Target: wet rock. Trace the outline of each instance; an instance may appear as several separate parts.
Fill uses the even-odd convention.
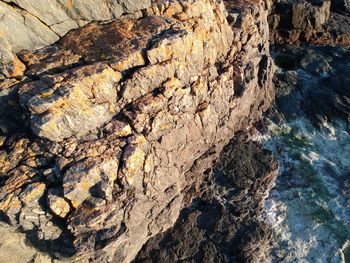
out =
[[[328,122],[332,122],[340,119],[349,123],[349,111],[350,107],[349,102],[349,76],[348,78],[349,68],[348,64],[349,56],[347,47],[311,47],[305,48],[294,46],[285,46],[287,47],[276,46],[275,50],[277,54],[285,54],[296,59],[296,67],[297,68],[276,74],[277,104],[281,112],[288,119],[292,119],[301,116],[307,117],[316,125],[322,125]]]
[[[349,13],[350,11],[350,1],[346,0],[336,0],[332,1],[332,8],[336,10],[336,11],[340,11]]]

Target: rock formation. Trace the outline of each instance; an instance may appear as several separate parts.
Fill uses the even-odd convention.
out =
[[[203,173],[219,155],[222,149],[237,132],[251,126],[270,105],[274,94],[272,87],[273,66],[269,51],[268,11],[271,3],[267,1],[223,1],[205,0],[177,1],[87,1],[46,1],[39,7],[19,1],[0,1],[0,13],[5,13],[3,32],[1,56],[6,58],[1,61],[0,106],[0,211],[4,220],[23,231],[35,247],[55,258],[69,258],[73,260],[103,262],[130,262],[150,237],[169,229],[178,218],[181,209],[189,200],[203,180]],[[10,22],[18,24],[19,30],[13,35],[8,26]],[[50,44],[57,40],[54,44],[35,51],[26,51]],[[18,43],[24,34],[28,39]],[[57,15],[51,12],[57,9]]]
[[[269,20],[271,33],[271,40],[276,43],[285,44],[297,44],[301,42],[306,42],[311,44],[322,45],[333,44],[350,45],[350,16],[343,10],[335,9],[336,0],[315,0],[311,1],[307,0],[281,0],[279,1],[275,1],[273,7],[270,12]]]
[[[126,0],[106,1],[100,0],[96,1],[92,0],[39,0],[35,1],[11,0],[1,0],[0,3],[0,32],[1,40],[0,55],[1,59],[0,66],[0,80],[2,75],[6,77],[15,76],[24,68],[16,56],[16,53],[22,50],[32,50],[47,46],[54,43],[61,37],[65,35],[69,30],[84,26],[91,21],[108,21],[123,16],[130,16],[136,18],[142,16],[142,10],[150,6],[151,0],[137,0],[139,1]]]
[[[196,198],[190,207],[183,210],[174,227],[166,232],[150,239],[133,262],[178,262],[182,261],[193,262],[268,262],[267,252],[272,238],[272,231],[264,223],[260,217],[263,211],[264,202],[274,184],[277,174],[277,164],[270,152],[264,150],[255,142],[250,141],[246,136],[239,135],[226,146],[216,163],[206,177],[200,188],[203,194]]]
[[[350,91],[349,86],[350,82],[348,62],[350,58],[349,47],[331,47],[327,46],[321,47],[275,46],[273,49],[276,59],[276,65],[285,64],[285,60],[292,59],[296,62],[294,69],[283,71],[276,73],[275,86],[277,100],[275,100],[281,114],[290,119],[294,116],[303,117],[313,122],[316,126],[320,126],[338,119],[348,122],[350,121]],[[313,78],[302,77],[298,75],[297,70],[305,72],[303,76],[307,73]],[[312,100],[312,104],[306,103]],[[317,85],[317,90],[313,87]],[[311,78],[312,82],[308,81]]]

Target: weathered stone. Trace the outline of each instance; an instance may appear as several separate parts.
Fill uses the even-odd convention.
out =
[[[90,63],[98,61],[108,61],[111,67],[115,70],[120,72],[137,66],[141,66],[146,63],[142,54],[142,50],[146,48],[147,42],[155,35],[161,32],[168,24],[164,18],[156,17],[149,17],[139,20],[123,19],[117,20],[107,24],[91,23],[78,30],[74,30],[69,33],[53,46],[36,51],[32,53],[22,51],[21,58],[29,68],[27,74],[36,75],[50,70],[54,70],[58,68],[67,67],[78,65],[82,62]]]
[[[57,216],[61,218],[65,218],[70,211],[70,206],[68,202],[61,196],[59,195],[59,191],[56,189],[50,189],[48,192],[47,199],[48,205],[51,211]]]
[[[119,162],[116,155],[113,157],[116,159],[103,159],[99,162],[91,158],[86,159],[76,164],[67,171],[64,176],[63,179],[64,196],[71,201],[72,205],[76,208],[77,207],[84,202],[87,198],[91,196],[90,192],[92,187],[103,181],[109,184],[113,187],[114,182],[117,178]]]
[[[263,222],[261,215],[266,197],[273,186],[278,172],[278,166],[271,153],[262,149],[257,143],[247,140],[247,136],[238,136],[226,146],[210,172],[204,175],[206,178],[200,188],[199,195],[191,205],[183,210],[173,228],[152,238],[147,242],[133,262],[178,262],[185,258],[190,262],[269,262],[267,256],[272,237],[272,231]]]
[[[132,134],[132,129],[130,125],[126,122],[116,120],[111,122],[104,127],[104,131],[109,133],[113,133],[116,137],[126,137]]]
[[[218,156],[223,147],[236,132],[250,127],[268,107],[273,99],[272,80],[273,67],[269,53],[269,46],[267,17],[270,2],[253,0],[242,3],[227,1],[228,11],[223,2],[214,0],[174,1],[157,0],[147,9],[109,23],[93,22],[70,32],[53,45],[33,52],[21,52],[20,58],[26,66],[25,77],[19,79],[14,94],[18,96],[24,111],[21,115],[26,125],[21,134],[9,135],[1,149],[1,172],[4,176],[0,199],[7,204],[4,213],[15,226],[24,228],[41,242],[31,242],[35,245],[44,243],[46,252],[54,252],[57,258],[68,256],[77,261],[116,262],[130,262],[149,238],[171,227],[203,178],[202,174]],[[63,190],[59,195],[73,207],[64,217],[50,208],[47,198],[42,199],[36,215],[20,202],[17,209],[16,197],[26,186],[37,182]],[[77,4],[70,12],[75,17],[81,1],[68,2],[64,4]],[[89,15],[94,16],[106,7],[102,5]],[[227,21],[228,12],[235,18],[230,25]],[[136,2],[130,2],[130,8],[138,8]],[[78,25],[85,24],[82,17]],[[90,2],[86,2],[86,7],[91,8]]]
[[[1,42],[5,41],[10,45],[0,45],[0,54],[6,54],[7,59],[1,61],[0,74],[6,74],[6,68],[10,65],[13,60],[9,59],[15,53],[22,50],[31,50],[40,48],[53,43],[63,36],[70,30],[86,25],[90,21],[104,21],[119,17],[125,14],[131,14],[139,12],[143,9],[145,9],[151,5],[151,0],[132,1],[128,0],[108,1],[96,1],[90,0],[86,1],[76,0],[40,0],[35,2],[20,0],[2,0],[0,3],[0,15],[2,18],[0,22],[0,28]],[[11,30],[16,27],[15,31]]]
[[[43,195],[46,188],[46,185],[42,183],[34,183],[25,187],[23,191],[20,195],[20,200],[27,206],[31,206],[33,202],[38,202],[38,201]]]
[[[128,184],[129,184],[137,188],[141,189],[143,188],[142,183],[143,175],[144,171],[145,153],[142,149],[137,146],[132,146],[132,145],[125,149],[123,157],[124,167],[122,171]]]
[[[47,26],[52,29],[53,26],[61,25],[66,24],[65,32],[62,32],[61,36],[71,29],[79,26],[66,14],[66,12],[62,6],[59,1],[51,0],[47,1],[43,0],[40,0],[34,3],[29,1],[13,0],[3,0],[6,2],[15,4],[26,11],[39,19],[43,23]],[[54,32],[57,33],[59,32]]]
[[[21,104],[30,111],[32,115],[31,120],[31,125],[34,132],[38,135],[53,141],[61,141],[72,136],[81,136],[86,134],[90,131],[101,126],[112,118],[116,112],[115,108],[115,104],[117,97],[117,91],[115,86],[121,78],[120,73],[115,72],[107,66],[102,64],[98,64],[93,67],[88,66],[66,73],[34,82],[28,83],[21,87],[19,92],[21,99]]]
[[[1,222],[0,229],[0,262],[23,262],[28,263],[26,262],[43,263],[51,263],[52,259],[47,255],[42,254],[34,248],[26,245],[26,239],[25,234],[21,233],[15,232],[7,225]]]
[[[350,44],[350,19],[348,15],[331,12],[337,4],[336,1],[324,0],[315,1],[297,0],[284,0],[280,1],[274,1],[274,6],[271,11],[269,18],[270,29],[271,33],[271,40],[276,43],[297,44],[301,42],[306,42],[319,45],[335,44],[348,45]],[[331,4],[333,8],[331,10]]]

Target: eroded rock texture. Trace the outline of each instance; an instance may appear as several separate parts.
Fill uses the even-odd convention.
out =
[[[149,240],[140,252],[134,262],[259,262],[269,262],[267,252],[273,239],[272,231],[266,226],[261,218],[264,202],[275,182],[278,167],[270,152],[263,150],[257,143],[247,140],[246,136],[240,135],[229,143],[225,148],[211,171],[207,171],[204,181],[200,188],[201,193],[190,206],[182,211],[180,216],[173,228]]]
[[[285,44],[298,44],[304,42],[311,44],[322,45],[332,45],[336,44],[345,45],[350,45],[350,18],[346,10],[333,7],[338,5],[337,0],[276,0],[270,13],[269,19],[271,34],[271,40],[276,43]]]
[[[125,17],[109,22],[93,22],[70,32],[53,45],[33,52],[24,51],[19,54],[21,69],[16,74],[0,83],[1,116],[0,159],[0,211],[5,220],[25,232],[35,246],[57,258],[69,257],[73,260],[103,262],[130,262],[149,238],[170,228],[177,219],[181,209],[203,179],[203,173],[237,131],[247,128],[258,119],[273,99],[272,79],[273,66],[269,55],[267,14],[270,3],[265,1],[229,1],[223,2],[211,0],[173,1],[158,0],[142,12],[140,19]],[[80,1],[68,1],[69,5],[74,4],[70,10],[78,9]],[[11,8],[18,8],[19,2]]]
[[[295,46],[273,46],[276,64],[281,67],[289,60],[295,61],[286,64],[295,64],[294,68],[276,73],[275,89],[277,98],[276,103],[281,113],[287,120],[297,116],[309,119],[315,126],[321,126],[329,122],[335,122],[338,118],[348,123],[350,120],[350,73],[347,66],[350,58],[349,47],[319,47],[315,46],[306,48]],[[312,104],[308,103],[310,101],[314,102]]]
[[[136,1],[130,0],[117,0],[113,1],[97,0],[38,0],[34,1],[18,0],[0,0],[0,34],[1,38],[0,43],[0,77],[17,76],[23,69],[23,65],[14,54],[22,50],[32,50],[46,46],[55,42],[61,37],[65,35],[68,31],[85,25],[91,21],[108,21],[123,16],[130,16],[136,18],[142,16],[141,10],[148,8],[151,4],[151,0],[140,0]]]

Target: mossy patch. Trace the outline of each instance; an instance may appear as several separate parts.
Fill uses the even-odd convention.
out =
[[[350,235],[350,233],[348,229],[340,220],[336,218],[335,214],[329,209],[318,204],[315,204],[317,207],[315,211],[311,213],[311,217],[316,223],[324,225],[325,228],[334,235],[334,237],[337,241],[340,246],[341,246],[349,239]]]
[[[313,145],[307,137],[300,132],[300,131],[301,130],[296,127],[291,126],[293,127],[283,125],[283,126],[279,127],[275,126],[270,128],[269,130],[272,136],[279,136],[287,146],[293,149],[301,149],[303,148],[308,149],[312,149],[314,145]]]
[[[320,178],[318,173],[314,167],[306,160],[305,159],[301,159],[299,163],[299,170],[303,173],[304,177],[304,179],[307,183],[308,185],[313,191],[317,197],[322,199],[322,200],[327,202],[331,199],[331,195],[321,178]]]

